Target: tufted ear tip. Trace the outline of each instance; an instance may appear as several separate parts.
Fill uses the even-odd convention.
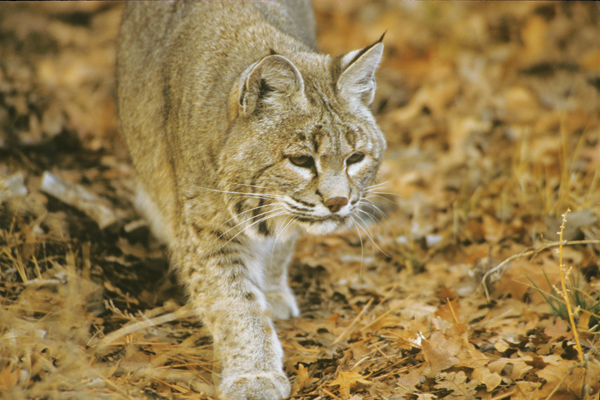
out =
[[[342,71],[337,83],[337,88],[341,95],[350,100],[357,98],[366,105],[372,104],[376,85],[374,75],[383,55],[384,46],[382,42],[385,32],[378,41],[362,49],[353,51],[341,57],[340,63]]]

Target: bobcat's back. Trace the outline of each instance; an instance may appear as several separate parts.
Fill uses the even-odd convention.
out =
[[[366,202],[386,144],[369,108],[375,91],[374,74],[383,52],[382,42],[334,58],[315,52],[314,21],[307,2],[238,1],[128,2],[123,18],[117,58],[119,121],[140,180],[139,203],[151,221],[153,231],[170,245],[172,262],[198,314],[211,333],[222,365],[220,394],[230,400],[275,400],[289,395],[290,385],[282,367],[283,352],[269,315],[286,319],[300,314],[286,277],[297,232],[325,233],[361,223],[360,208]]]
[[[287,52],[313,52],[315,47],[314,20],[309,3],[301,1],[279,3],[272,1],[238,2],[234,4],[218,1],[176,2],[129,2],[126,6],[118,46],[118,103],[121,128],[141,180],[138,204],[154,224],[154,231],[168,241],[173,234],[171,225],[176,214],[177,196],[190,189],[189,184],[217,185],[217,162],[228,127],[227,104],[233,85],[245,68],[276,49]]]

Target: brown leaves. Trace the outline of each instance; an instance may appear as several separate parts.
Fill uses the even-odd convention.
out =
[[[485,385],[488,392],[492,392],[495,389],[501,384],[502,380],[501,375],[495,372],[491,372],[488,368],[484,367],[480,367],[473,370],[473,379],[478,382]]]
[[[461,348],[460,343],[455,339],[446,339],[442,332],[438,331],[433,334],[429,340],[426,339],[422,341],[421,346],[423,356],[429,367],[429,374],[434,377],[439,372],[449,368],[454,365],[458,364],[459,360],[456,356]]]
[[[45,7],[51,13],[44,13],[41,8],[25,8],[11,5],[6,8],[8,17],[0,19],[0,31],[5,39],[0,54],[5,61],[0,69],[0,123],[3,133],[0,137],[0,146],[13,145],[43,145],[61,139],[56,137],[67,132],[73,136],[68,139],[70,145],[77,145],[80,139],[87,147],[97,149],[101,146],[111,146],[110,141],[116,134],[115,110],[112,95],[113,79],[111,75],[115,61],[115,41],[120,15],[120,7],[95,7],[57,11],[52,7]],[[91,26],[79,26],[61,21],[69,18],[74,14],[81,19],[90,18]],[[93,113],[98,119],[87,117]],[[108,143],[103,140],[105,136],[109,139]]]
[[[439,390],[444,390],[450,393],[443,398],[450,399],[457,399],[474,400],[476,393],[475,387],[477,386],[477,381],[473,380],[467,383],[467,378],[464,372],[460,371],[458,372],[444,373],[440,373],[436,380],[437,381],[435,388]]]
[[[579,309],[577,326],[588,361],[579,366],[570,325],[554,315],[534,285],[549,294],[558,277],[557,257],[546,241],[555,239],[565,208],[573,209],[564,233],[569,240],[600,238],[598,78],[600,70],[595,3],[577,2],[479,3],[468,6],[443,2],[316,2],[321,49],[335,55],[370,44],[387,31],[374,108],[389,146],[379,177],[383,184],[370,199],[390,218],[369,227],[370,237],[356,230],[324,237],[301,237],[289,276],[302,312],[300,318],[276,322],[295,399],[500,399],[596,399],[599,390],[598,334],[589,331],[597,316]],[[47,398],[59,386],[78,398],[107,395],[119,398],[213,398],[213,357],[210,337],[197,320],[179,314],[177,284],[168,277],[166,255],[132,207],[133,171],[116,132],[113,67],[121,5],[105,3],[7,4],[0,16],[0,333],[0,390],[11,398]],[[573,292],[597,301],[599,252],[597,243],[564,247],[563,255],[573,273],[581,275],[581,287]],[[88,205],[38,191],[45,170],[94,195]],[[490,303],[481,292],[481,277],[507,259],[490,281]],[[509,259],[527,249],[532,251],[526,256]],[[111,212],[96,215],[100,205]],[[74,197],[87,197],[78,189]]]
[[[301,362],[296,369],[297,378],[292,387],[292,394],[298,393],[298,392],[303,389],[316,380],[315,378],[310,378],[307,368]]]
[[[20,368],[14,368],[13,364],[9,363],[4,369],[0,370],[0,390],[6,391],[13,387],[17,384],[20,372]]]
[[[345,372],[341,370],[338,370],[338,373],[335,379],[328,384],[331,386],[339,386],[340,394],[343,398],[349,398],[350,394],[350,389],[355,387],[359,384],[368,385],[372,382],[369,381],[363,376],[358,373],[353,371],[349,371]]]

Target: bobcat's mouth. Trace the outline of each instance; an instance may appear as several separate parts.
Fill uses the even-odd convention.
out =
[[[333,222],[341,223],[343,222],[348,218],[337,215],[329,215],[331,216],[321,217],[304,217],[306,216],[299,217],[297,216],[295,217],[297,221],[312,224],[326,222],[335,221]]]
[[[341,213],[336,212],[332,213],[325,207],[309,203],[293,198],[286,198],[283,205],[287,212],[288,216],[292,217],[296,224],[303,228],[307,232],[313,234],[325,234],[348,227],[352,223],[352,219],[356,209],[355,205],[358,201],[353,202],[346,210]]]
[[[349,216],[330,215],[325,217],[308,217],[304,216],[300,217],[295,217],[297,223],[309,233],[318,235],[330,233],[342,229],[347,226],[350,220]]]

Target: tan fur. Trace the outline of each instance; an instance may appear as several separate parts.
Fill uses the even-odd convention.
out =
[[[220,394],[225,399],[278,399],[288,395],[291,387],[281,367],[283,353],[269,315],[281,318],[297,316],[299,311],[287,281],[287,268],[298,232],[324,233],[350,226],[380,163],[386,143],[368,108],[375,88],[373,75],[382,54],[381,42],[334,59],[315,51],[314,20],[309,4],[302,2],[209,2],[172,2],[128,3],[124,13],[118,49],[118,100],[120,124],[140,179],[139,206],[151,221],[154,232],[169,244],[173,263],[203,323],[211,330],[222,367]]]

